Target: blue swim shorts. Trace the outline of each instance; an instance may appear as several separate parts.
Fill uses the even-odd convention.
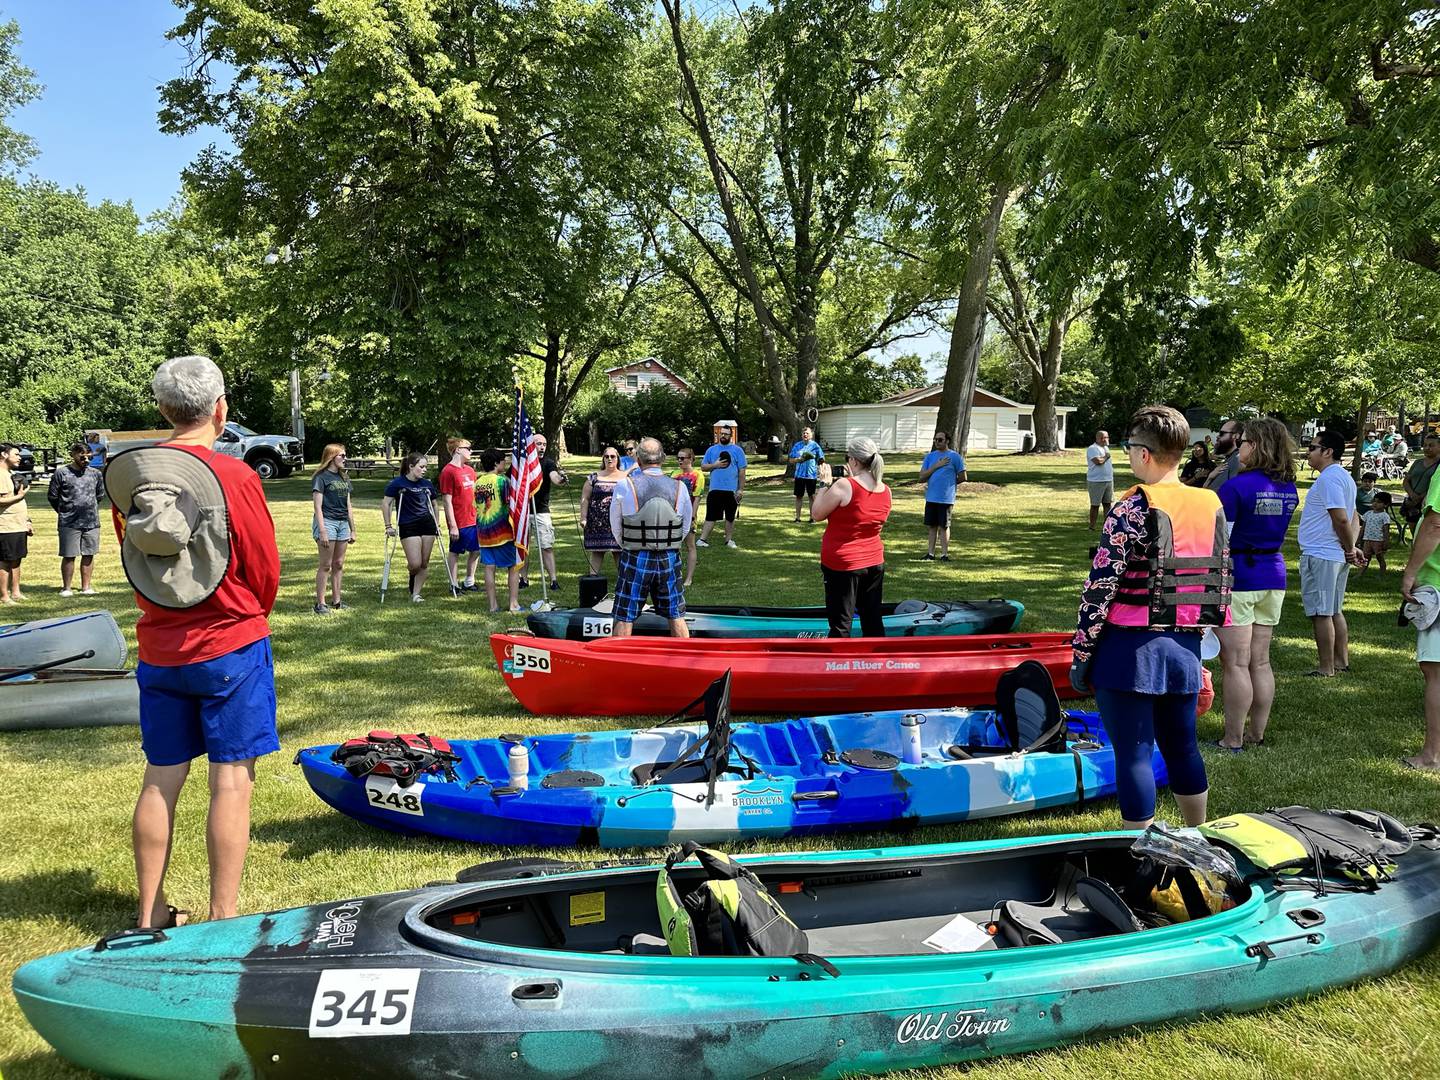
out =
[[[163,667],[140,662],[137,669],[140,697],[140,723],[144,755],[152,765],[179,765],[205,753],[212,762],[242,761],[279,750],[273,656],[269,637],[211,660],[185,665]]]
[[[480,551],[477,527],[472,525],[458,528],[459,534],[458,538],[451,539],[449,549],[451,553],[456,554],[471,553]]]
[[[519,561],[517,550],[512,542],[492,547],[485,547],[480,549],[480,560],[483,565],[487,565],[504,568],[517,565]]]

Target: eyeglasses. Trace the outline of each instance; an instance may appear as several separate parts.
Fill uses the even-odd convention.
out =
[[[1239,444],[1247,444],[1254,445],[1254,441],[1244,437],[1239,439]]]
[[[1129,451],[1133,449],[1144,449],[1154,454],[1154,448],[1147,444],[1136,441],[1125,440],[1121,442],[1122,449]]]

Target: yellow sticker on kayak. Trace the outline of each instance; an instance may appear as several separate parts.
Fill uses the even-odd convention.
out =
[[[579,894],[571,894],[570,899],[569,926],[577,926],[601,922],[605,921],[605,895],[602,891]]]

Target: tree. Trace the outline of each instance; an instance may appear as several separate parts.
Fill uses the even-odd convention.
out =
[[[266,238],[285,254],[262,274],[250,296],[259,350],[279,369],[292,361],[328,365],[352,395],[348,409],[392,429],[406,427],[444,433],[492,414],[496,399],[508,397],[512,361],[548,336],[545,312],[572,301],[583,284],[557,271],[570,249],[565,224],[578,213],[557,178],[576,169],[621,81],[636,18],[632,9],[595,0],[530,0],[524,3],[360,0],[342,5],[273,4],[250,0],[188,0],[184,20],[174,32],[192,52],[189,70],[163,88],[162,126],[178,133],[218,123],[237,147],[233,155],[210,149],[186,172],[203,216],[228,235]]]
[[[32,139],[10,127],[6,121],[14,111],[38,97],[43,89],[34,79],[34,72],[22,65],[18,53],[20,30],[18,23],[12,20],[0,25],[0,175],[12,173],[29,162],[34,157],[35,147]]]
[[[906,324],[931,301],[929,276],[914,271],[915,258],[889,236],[886,208],[897,193],[898,178],[891,157],[899,48],[886,9],[854,0],[786,0],[706,24],[683,18],[679,0],[663,0],[681,84],[681,158],[690,162],[684,184],[657,190],[651,233],[666,269],[687,288],[735,377],[734,385],[795,439],[807,413],[819,404],[821,362],[846,365],[907,335]],[[837,333],[826,349],[823,324],[828,316]]]

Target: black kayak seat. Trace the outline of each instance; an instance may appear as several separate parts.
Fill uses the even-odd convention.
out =
[[[1067,725],[1053,681],[1044,665],[1034,660],[1027,660],[1001,676],[997,682],[996,703],[1004,744],[996,746],[954,744],[945,749],[948,756],[962,760],[984,754],[1032,753],[1066,752]]]
[[[929,605],[924,601],[912,599],[907,599],[896,604],[893,613],[895,615],[906,615],[923,613]]]
[[[1110,885],[1068,866],[1052,899],[1042,905],[1013,900],[1002,901],[996,908],[996,935],[1002,944],[1013,947],[1052,944],[1137,931],[1144,928],[1128,905]]]

